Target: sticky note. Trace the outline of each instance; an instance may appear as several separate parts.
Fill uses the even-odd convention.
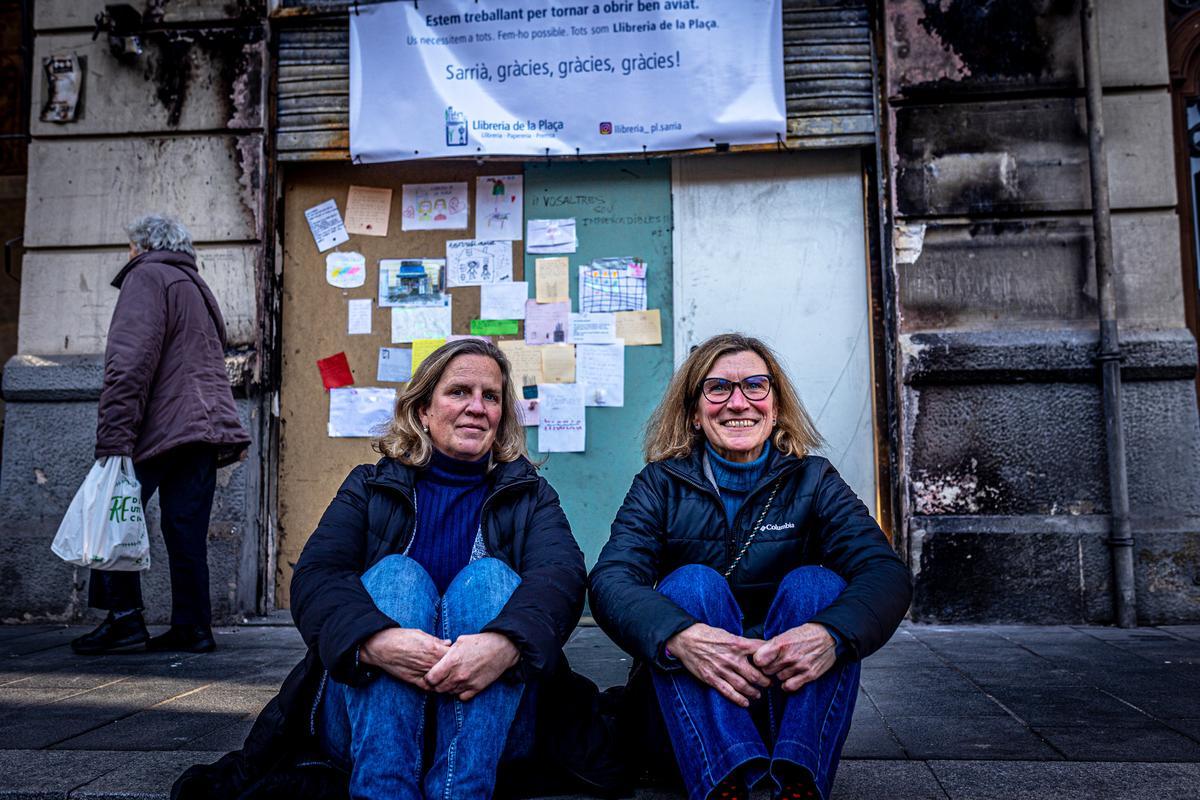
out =
[[[617,338],[624,340],[625,346],[646,345],[662,345],[660,309],[654,309],[645,311],[615,312]]]
[[[436,350],[444,344],[446,340],[442,338],[434,339],[418,339],[413,341],[412,345],[412,370],[414,374],[423,361]]]
[[[340,352],[334,355],[321,359],[316,362],[323,382],[324,388],[329,389],[352,385],[354,381],[345,352]]]
[[[470,321],[470,330],[473,335],[491,336],[498,335],[509,335],[518,333],[518,321],[510,319],[504,320],[484,320],[476,319]]]

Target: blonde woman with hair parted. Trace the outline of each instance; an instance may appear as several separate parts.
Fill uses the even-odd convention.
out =
[[[176,799],[240,795],[263,780],[294,787],[301,769],[328,762],[334,787],[293,789],[293,796],[346,796],[357,798],[484,798],[493,796],[501,766],[559,789],[578,789],[565,776],[589,780],[584,754],[569,750],[594,720],[576,710],[595,699],[595,686],[571,672],[561,651],[581,615],[585,584],[584,561],[555,492],[528,459],[508,360],[491,341],[463,340],[446,343],[423,361],[398,397],[391,422],[374,445],[383,458],[354,468],[338,491],[297,561],[291,585],[292,616],[310,650],[256,724],[242,749],[207,767],[193,767],[176,781]]]
[[[861,661],[888,641],[906,612],[912,594],[909,573],[866,508],[826,459],[813,454],[821,439],[775,354],[761,340],[734,333],[714,336],[697,347],[675,373],[648,425],[644,447],[647,465],[635,478],[590,577],[591,609],[599,626],[636,660],[627,688],[624,725],[631,766],[682,781],[690,800],[737,800],[764,785],[778,798],[828,798],[854,707]]]

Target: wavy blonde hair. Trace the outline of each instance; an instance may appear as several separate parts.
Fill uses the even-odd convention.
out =
[[[766,363],[771,382],[771,390],[775,395],[776,425],[770,436],[773,446],[784,454],[803,458],[822,444],[822,440],[791,382],[783,370],[775,353],[762,340],[737,333],[715,335],[695,347],[671,379],[665,394],[647,423],[644,450],[645,461],[653,462],[689,456],[704,439],[704,433],[692,429],[692,420],[698,407],[702,383],[717,360],[724,356],[748,351],[756,354]]]
[[[436,387],[451,362],[457,357],[469,355],[485,356],[497,362],[502,376],[502,412],[491,454],[495,462],[511,462],[527,454],[525,432],[519,421],[515,388],[512,381],[510,364],[501,350],[488,340],[464,339],[446,343],[438,348],[419,365],[405,389],[398,394],[392,419],[384,433],[373,441],[372,446],[377,452],[414,467],[423,467],[430,461],[434,447],[430,434],[422,426],[419,413],[430,405]]]

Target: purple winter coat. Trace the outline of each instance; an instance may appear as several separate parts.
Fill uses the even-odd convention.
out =
[[[129,455],[139,463],[183,444],[206,443],[218,448],[218,465],[234,462],[251,440],[239,420],[224,362],[225,326],[215,298],[199,275],[193,257],[176,251],[153,251],[135,256],[120,272],[111,284],[121,290],[110,325],[106,349],[104,378],[98,411],[96,457]]]

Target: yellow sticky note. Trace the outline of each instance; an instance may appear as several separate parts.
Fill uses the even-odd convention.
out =
[[[412,369],[414,374],[418,367],[425,359],[446,342],[445,338],[438,338],[434,339],[417,339],[412,342]]]
[[[564,257],[535,258],[536,288],[536,302],[545,303],[569,301],[569,266],[568,259]]]
[[[531,346],[520,340],[499,340],[497,344],[510,362],[512,379],[518,386],[531,386],[544,382],[542,375],[542,357],[540,351],[546,346]]]
[[[661,322],[660,309],[652,309],[644,311],[615,312],[616,328],[616,338],[623,339],[626,346],[647,345],[662,345]]]
[[[537,346],[541,353],[541,367],[545,383],[575,383],[576,369],[575,346],[567,344],[556,344]]]

